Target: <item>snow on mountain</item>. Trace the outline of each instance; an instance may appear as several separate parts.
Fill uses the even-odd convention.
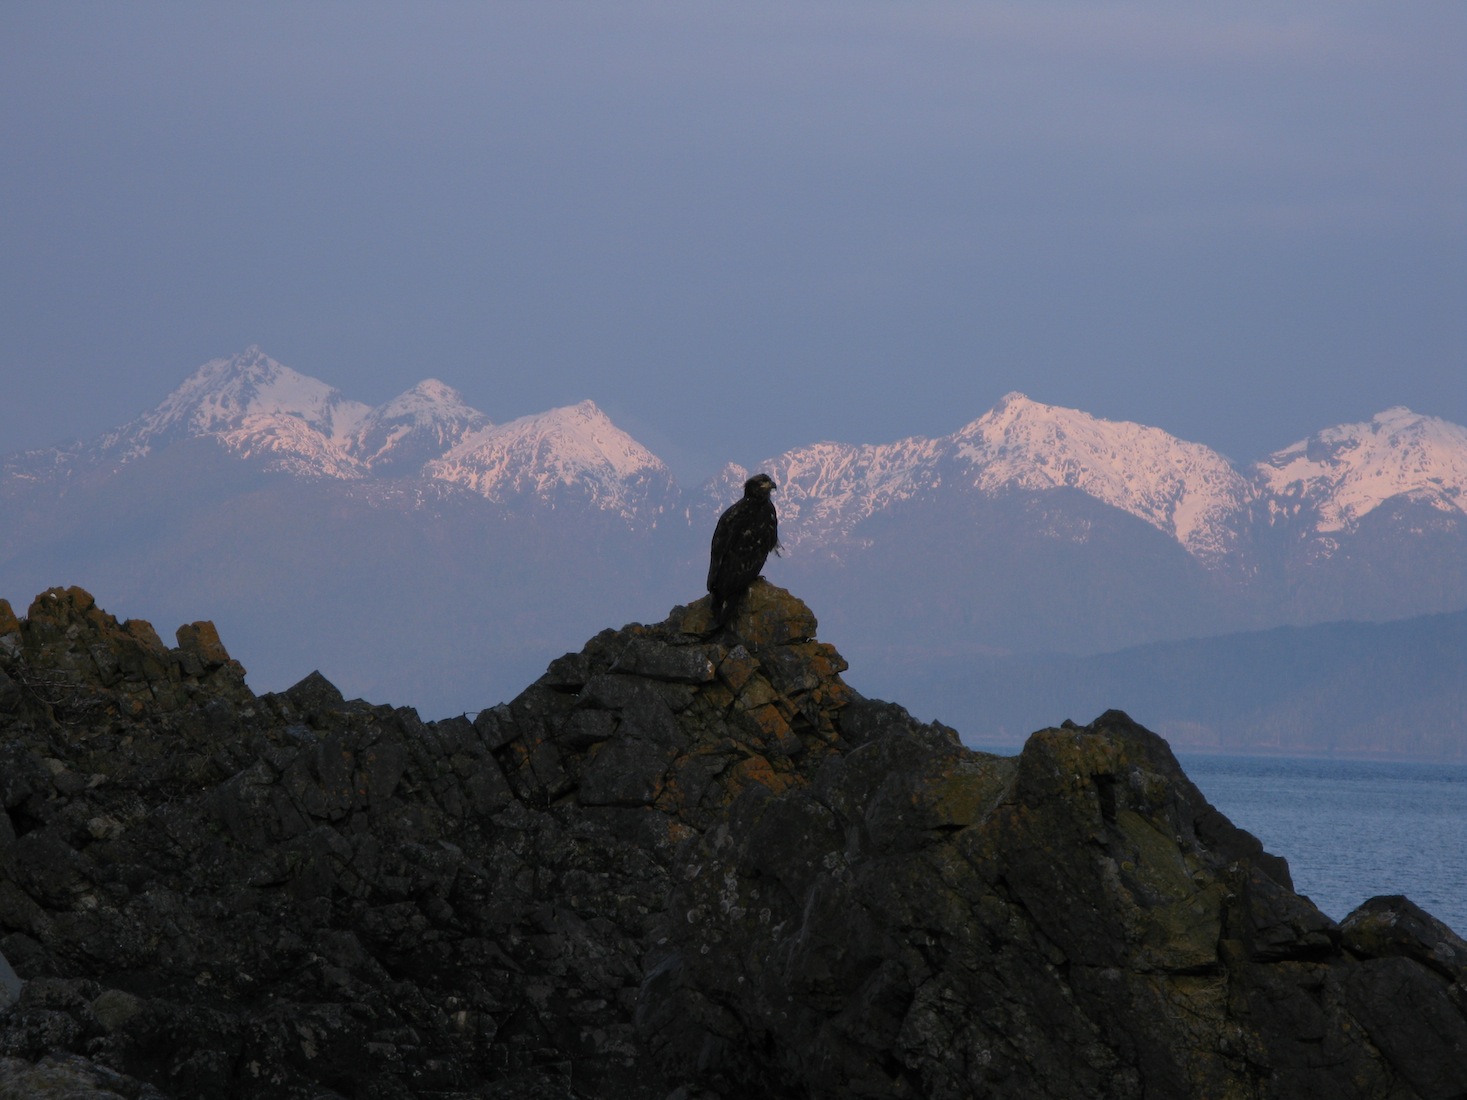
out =
[[[1374,416],[1370,421],[1333,427],[1276,452],[1255,466],[1256,478],[1265,495],[1269,521],[1301,519],[1321,534],[1350,530],[1367,514],[1391,498],[1405,495],[1445,512],[1467,512],[1467,428],[1396,406]]]
[[[729,462],[703,484],[702,490],[719,509],[719,513],[741,497],[744,484],[752,475],[750,471],[737,463]]]
[[[128,463],[183,439],[212,438],[236,456],[262,462],[266,468],[299,476],[354,480],[387,475],[417,474],[470,489],[491,500],[505,502],[533,497],[551,505],[573,499],[592,502],[596,508],[652,522],[677,493],[666,465],[611,422],[590,400],[497,426],[446,384],[430,378],[376,409],[346,398],[337,389],[282,365],[252,346],[241,354],[206,362],[154,409],[102,439],[88,451],[105,462]],[[6,474],[16,477],[41,460],[35,456]]]
[[[1382,502],[1403,496],[1456,515],[1467,512],[1467,428],[1396,407],[1364,423],[1332,427],[1241,472],[1218,453],[1152,427],[1100,418],[1010,393],[991,410],[950,435],[862,445],[827,442],[796,448],[757,466],[777,480],[782,539],[787,546],[824,545],[851,537],[863,521],[909,501],[941,501],[951,494],[1072,489],[1147,522],[1208,564],[1227,558],[1258,521],[1300,523],[1322,538],[1350,528]],[[376,409],[349,399],[328,384],[298,373],[254,348],[204,364],[157,407],[94,444],[8,457],[3,468],[7,493],[40,491],[94,465],[130,462],[183,438],[213,438],[232,453],[294,475],[348,480],[419,475],[503,503],[533,501],[550,508],[573,501],[651,527],[679,495],[670,473],[658,458],[618,428],[590,401],[495,425],[449,386],[430,378]],[[683,515],[694,528],[704,528],[739,495],[747,470],[730,464],[684,500]]]
[[[888,444],[860,445],[823,442],[793,450],[759,467],[772,475],[779,487],[777,499],[782,536],[791,547],[807,540],[818,544],[848,534],[862,521],[894,504],[933,490],[940,484],[939,461],[947,448],[947,440],[914,438]]]
[[[1183,441],[1159,429],[1128,422],[1102,420],[1079,411],[1041,404],[1012,392],[990,411],[953,436],[957,458],[967,463],[974,488],[991,493],[1010,488],[1037,490],[1070,487],[1130,514],[1171,536],[1196,557],[1214,558],[1227,552],[1238,516],[1248,507],[1253,492],[1246,478],[1224,457],[1202,444]]]
[[[744,482],[751,476],[751,472],[740,464],[728,462],[704,482],[696,491],[685,495],[682,504],[682,517],[692,531],[711,533],[721,513],[742,497]],[[779,500],[782,492],[776,496],[777,509],[781,517],[782,530],[786,529],[789,516],[784,502]],[[769,473],[772,467],[765,466],[765,471]]]
[[[440,457],[468,433],[491,425],[489,417],[467,405],[456,391],[435,379],[425,380],[377,409],[345,397],[338,389],[286,367],[253,346],[239,355],[208,361],[154,409],[102,440],[101,453],[119,462],[132,461],[182,438],[213,438],[238,457],[260,461],[268,468],[301,476],[357,480],[376,474],[415,473],[428,460]]]
[[[375,472],[414,472],[428,461],[441,457],[459,443],[466,435],[493,426],[488,416],[466,404],[458,391],[435,379],[428,379],[369,413],[351,437],[352,453]]]
[[[823,443],[791,451],[767,464],[781,487],[780,513],[790,524],[790,544],[848,534],[860,521],[899,502],[955,491],[975,491],[990,495],[1013,489],[1036,491],[1070,487],[1139,518],[1176,539],[1192,554],[1208,559],[1225,553],[1233,537],[1234,522],[1251,498],[1250,485],[1226,459],[1202,445],[1182,441],[1158,429],[1130,423],[1105,421],[1078,411],[1040,404],[1013,392],[990,411],[952,435],[931,439],[917,437],[889,444],[857,446]]]
[[[101,450],[121,462],[132,461],[181,438],[214,437],[240,457],[265,459],[268,467],[302,475],[359,478],[365,473],[351,451],[352,434],[371,413],[369,405],[347,399],[333,387],[285,367],[253,346],[237,356],[208,361],[154,409],[103,439]]]
[[[528,497],[553,505],[568,495],[630,520],[639,517],[650,521],[669,502],[673,487],[671,474],[663,462],[619,428],[590,400],[472,432],[440,459],[426,464],[425,475],[466,487],[490,500],[503,504]]]

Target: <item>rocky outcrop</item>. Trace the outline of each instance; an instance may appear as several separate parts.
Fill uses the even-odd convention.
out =
[[[198,622],[182,626],[176,631],[177,647],[166,647],[151,624],[143,620],[120,621],[97,606],[92,596],[78,587],[51,589],[35,598],[24,621],[18,620],[8,602],[0,599],[0,699],[17,710],[22,696],[40,704],[50,717],[67,726],[91,724],[100,715],[139,717],[148,712],[173,712],[187,706],[195,697],[227,704],[251,699],[243,668],[229,657],[212,622]]]
[[[254,696],[208,623],[185,628],[172,650],[145,624],[116,622],[77,589],[45,593],[22,619],[0,608],[0,949],[16,973],[0,1006],[0,1096],[249,1097],[969,1097],[1459,1097],[1467,1077],[1467,945],[1405,899],[1375,899],[1337,927],[1293,891],[1286,865],[1208,806],[1161,740],[1119,714],[1037,733],[1014,759],[969,752],[953,732],[852,692],[804,604],[761,581],[727,630],[710,635],[705,601],[675,609],[665,622],[606,631],[557,661],[518,698],[475,717],[424,724],[413,711],[349,701],[317,673],[283,693]]]

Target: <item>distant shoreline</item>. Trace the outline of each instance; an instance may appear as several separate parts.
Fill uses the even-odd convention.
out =
[[[1217,747],[1178,746],[1168,741],[1173,752],[1184,764],[1188,757],[1297,760],[1436,765],[1458,766],[1467,771],[1467,756],[1425,756],[1355,751],[1349,752],[1325,750],[1310,751],[1292,748],[1272,750],[1263,747],[1244,749]],[[1024,742],[1008,742],[972,741],[964,738],[963,743],[965,747],[975,751],[999,756],[1015,756],[1022,752]]]

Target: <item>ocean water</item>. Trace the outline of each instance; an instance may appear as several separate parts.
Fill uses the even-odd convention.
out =
[[[1287,858],[1297,892],[1309,896],[1324,913],[1337,921],[1374,895],[1403,894],[1462,935],[1467,936],[1467,765],[1275,757],[1239,757],[1177,753],[1184,770],[1212,804],[1236,824],[1257,836],[1267,851]]]

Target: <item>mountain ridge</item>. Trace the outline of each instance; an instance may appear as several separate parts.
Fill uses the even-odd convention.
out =
[[[796,446],[758,464],[779,480],[783,541],[821,546],[849,538],[861,523],[897,504],[947,493],[995,494],[1071,488],[1150,524],[1211,568],[1241,551],[1253,526],[1286,527],[1332,553],[1336,535],[1395,497],[1411,497],[1454,519],[1467,515],[1467,428],[1396,406],[1365,421],[1331,426],[1242,468],[1210,448],[1150,426],[1096,418],[1082,411],[1044,404],[1016,391],[950,434],[877,443],[823,442]],[[463,486],[498,503],[528,496],[545,503],[569,489],[592,506],[641,524],[678,509],[701,516],[725,506],[738,479],[721,470],[696,489],[680,488],[663,461],[611,422],[590,400],[497,424],[445,384],[429,378],[376,408],[351,400],[332,386],[283,366],[254,345],[238,355],[206,362],[151,411],[95,441],[64,451],[30,451],[5,459],[12,476],[37,478],[68,469],[89,455],[123,464],[181,437],[212,436],[237,456],[289,474],[355,480],[378,476],[420,476]]]

